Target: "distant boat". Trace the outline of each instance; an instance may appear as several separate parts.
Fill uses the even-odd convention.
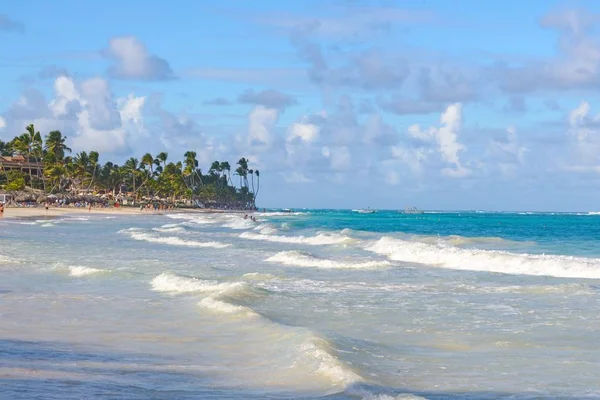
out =
[[[376,213],[376,210],[366,209],[356,209],[351,211],[361,214],[371,214]]]
[[[400,211],[400,213],[405,214],[422,214],[425,212],[415,207],[408,207],[405,209]]]

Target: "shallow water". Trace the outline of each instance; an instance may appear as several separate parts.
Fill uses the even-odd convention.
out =
[[[480,398],[600,398],[600,245],[600,216],[569,214],[526,214],[452,213],[403,215],[393,212],[358,214],[347,211],[306,211],[295,213],[257,213],[258,224],[234,215],[179,214],[160,216],[82,216],[35,220],[5,220],[0,223],[0,398],[78,399],[83,397],[184,399],[191,398],[303,398],[354,399],[420,398],[437,399]]]

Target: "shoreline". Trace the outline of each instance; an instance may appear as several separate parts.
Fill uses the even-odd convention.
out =
[[[55,217],[73,214],[104,215],[136,215],[145,216],[170,214],[183,213],[244,213],[249,214],[254,211],[248,210],[230,210],[208,209],[180,209],[153,211],[146,210],[142,211],[138,208],[129,207],[109,208],[93,208],[89,211],[88,208],[74,208],[64,207],[66,208],[51,207],[47,210],[43,207],[6,207],[4,211],[3,219],[13,219],[39,217]]]

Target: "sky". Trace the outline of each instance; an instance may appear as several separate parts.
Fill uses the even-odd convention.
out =
[[[0,4],[0,140],[9,141],[31,123],[43,134],[60,129],[74,152],[98,150],[104,163],[166,151],[171,161],[181,160],[186,150],[196,151],[204,172],[214,160],[234,162],[247,156],[251,168],[260,169],[261,181],[257,202],[260,207],[402,209],[408,206],[438,210],[490,210],[589,211],[600,209],[600,2],[427,0],[299,0],[294,2],[225,0],[220,2],[172,0],[168,2],[116,1],[89,2],[27,0]]]

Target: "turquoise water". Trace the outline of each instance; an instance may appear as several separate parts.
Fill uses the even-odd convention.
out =
[[[402,215],[393,211],[368,214],[331,210],[300,210],[288,214],[276,210],[256,214],[257,224],[238,215],[212,214],[179,214],[112,217],[90,214],[52,219],[0,221],[0,398],[78,399],[82,398],[167,399],[262,398],[393,399],[600,398],[600,248],[600,216],[579,214],[522,214],[466,212]]]
[[[455,235],[467,237],[494,237],[523,242],[535,241],[535,246],[530,247],[530,251],[561,254],[600,256],[600,247],[597,242],[600,238],[600,215],[585,213],[536,213],[532,212],[512,213],[493,213],[477,211],[447,212],[429,212],[425,214],[401,214],[396,211],[380,211],[374,214],[360,214],[347,210],[305,210],[306,214],[290,222],[290,227],[301,229],[308,228],[318,229],[323,228],[335,230],[349,229],[380,233],[388,233],[401,232],[418,235],[431,235],[448,236]],[[279,218],[276,222],[286,222],[285,218]]]

